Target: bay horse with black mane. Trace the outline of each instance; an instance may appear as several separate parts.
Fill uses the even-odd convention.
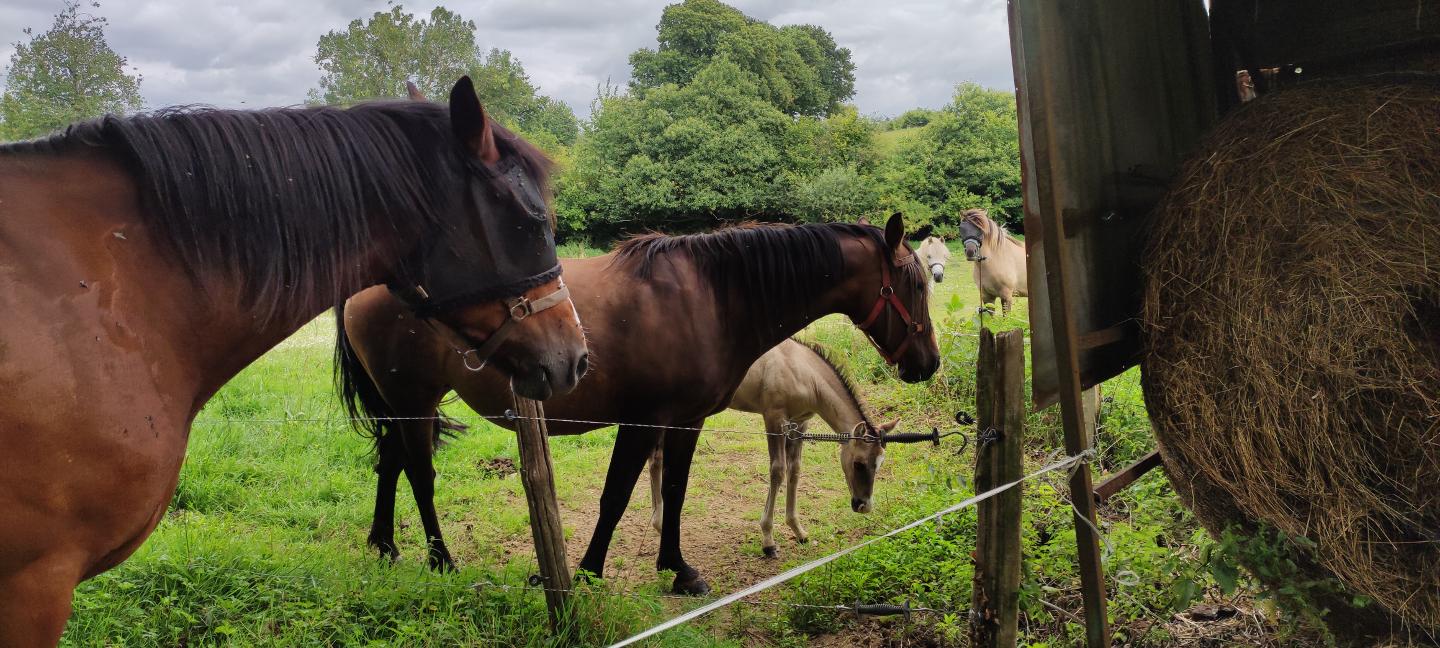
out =
[[[0,564],[0,646],[55,646],[64,630],[75,585],[120,563],[142,543],[164,514],[175,488],[192,422],[204,403],[237,372],[331,305],[366,286],[390,283],[457,340],[483,339],[508,321],[509,306],[523,298],[542,300],[562,289],[543,197],[548,163],[532,146],[487,119],[468,78],[455,84],[448,107],[421,102],[372,102],[345,109],[324,107],[252,111],[181,109],[81,123],[46,139],[0,146],[0,309],[7,321],[0,335]],[[577,383],[586,348],[572,305],[561,306],[525,320],[491,362],[513,377],[516,391],[536,398],[567,392]]]
[[[576,390],[545,403],[551,435],[577,435],[605,425],[572,420],[620,422],[600,504],[600,516],[580,569],[601,576],[609,543],[648,457],[663,435],[664,466],[662,539],[656,568],[675,571],[674,591],[703,594],[709,586],[683,558],[680,545],[680,518],[693,454],[705,417],[725,409],[750,366],[765,352],[822,315],[841,312],[857,322],[907,383],[927,380],[941,361],[929,319],[927,279],[904,238],[903,219],[896,213],[883,231],[867,224],[753,225],[688,236],[646,235],[626,241],[608,256],[563,261],[578,313],[585,319],[593,369]],[[469,371],[430,330],[412,325],[403,306],[385,291],[371,289],[348,300],[338,324],[337,367],[345,402],[376,438],[379,459],[376,510],[369,541],[384,556],[394,556],[394,496],[399,473],[405,471],[419,506],[433,568],[454,565],[442,539],[433,499],[432,453],[438,403],[451,388],[482,416],[499,417],[512,405],[499,373]]]

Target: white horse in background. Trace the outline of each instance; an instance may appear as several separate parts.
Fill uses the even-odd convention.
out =
[[[936,283],[943,282],[944,269],[951,256],[951,252],[942,239],[934,236],[929,236],[921,243],[916,252]]]
[[[1028,284],[1026,266],[1026,252],[1023,244],[1008,233],[1003,226],[990,219],[984,209],[972,209],[965,212],[960,226],[961,238],[965,247],[966,259],[974,262],[974,279],[981,296],[982,305],[987,305],[998,298],[1001,303],[1003,314],[1009,314],[1015,296],[1028,296]]]
[[[812,418],[818,415],[837,434],[850,436],[851,440],[840,444],[841,467],[851,494],[851,507],[855,512],[867,513],[871,510],[873,487],[877,472],[884,460],[881,438],[895,428],[900,419],[876,425],[872,423],[850,380],[835,366],[822,348],[787,339],[769,351],[752,365],[729,405],[729,409],[760,414],[764,417],[770,461],[769,488],[761,520],[762,548],[766,557],[776,557],[777,551],[772,532],[774,508],[780,486],[786,485],[785,520],[800,543],[808,542],[808,534],[799,522],[796,506],[803,440],[787,437],[787,426],[800,436],[805,433]],[[663,462],[659,444],[651,457],[652,524],[659,533],[662,521],[660,488]]]

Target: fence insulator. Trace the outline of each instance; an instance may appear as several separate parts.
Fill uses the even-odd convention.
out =
[[[908,600],[903,605],[883,604],[861,604],[857,601],[851,608],[856,614],[870,616],[889,616],[904,615],[907,621],[910,619],[913,610]]]

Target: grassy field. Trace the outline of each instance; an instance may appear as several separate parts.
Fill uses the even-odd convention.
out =
[[[919,135],[923,127],[907,128],[880,132],[875,134],[875,139],[877,152],[884,158],[895,154],[906,141],[913,139]]]
[[[472,426],[437,455],[437,502],[449,546],[462,568],[454,574],[434,574],[425,569],[422,532],[405,480],[397,505],[401,561],[385,565],[364,545],[375,493],[369,442],[347,427],[331,387],[332,322],[327,315],[305,327],[230,382],[199,416],[170,513],[145,545],[122,566],[80,586],[64,643],[73,646],[328,645],[361,646],[504,646],[603,645],[694,606],[695,602],[662,597],[670,579],[652,568],[658,537],[649,527],[649,494],[643,480],[613,544],[605,582],[583,588],[569,628],[552,637],[540,594],[524,585],[534,569],[514,435],[482,421],[458,402],[446,409]],[[813,541],[801,546],[777,520],[778,561],[761,558],[758,520],[764,499],[767,459],[758,416],[727,412],[710,419],[699,449],[685,514],[687,556],[722,594],[966,498],[974,456],[956,447],[894,446],[879,478],[873,514],[852,514],[833,445],[808,447],[801,487],[801,514]],[[656,646],[963,645],[975,525],[973,510],[887,540],[769,593],[663,635]],[[1116,637],[1135,645],[1168,645],[1177,639],[1170,615],[1193,599],[1217,596],[1226,578],[1198,557],[1210,547],[1157,471],[1104,509]],[[928,385],[902,385],[847,320],[831,316],[802,333],[844,356],[878,417],[901,416],[904,430],[951,429],[955,410],[973,410],[978,300],[961,254],[931,300],[946,364]],[[1048,481],[1026,486],[1023,628],[1030,646],[1072,646],[1081,633],[1069,505]],[[590,534],[614,431],[551,440],[572,565]],[[1099,442],[1101,471],[1121,466],[1150,449],[1149,429],[1134,370],[1106,385]],[[859,620],[846,614],[785,604],[832,605],[905,601],[937,610],[905,620]],[[1059,451],[1055,409],[1029,415],[1029,461],[1036,467]],[[1016,313],[985,322],[997,330],[1026,326],[1026,301]]]

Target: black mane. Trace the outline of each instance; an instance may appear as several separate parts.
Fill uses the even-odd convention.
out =
[[[814,353],[825,363],[842,385],[847,396],[858,411],[867,428],[872,432],[877,430],[868,413],[857,394],[857,390],[850,376],[840,368],[828,350],[817,343],[800,342],[800,344]]]
[[[110,116],[74,125],[48,138],[0,147],[0,153],[76,153],[95,149],[111,156],[134,176],[147,225],[171,246],[193,278],[235,280],[242,289],[242,306],[256,308],[261,319],[320,308],[363,288],[360,261],[375,250],[375,238],[397,236],[410,240],[437,229],[465,193],[459,189],[467,167],[451,132],[447,107],[431,103],[380,101],[344,109],[332,107],[285,108],[248,111],[182,106],[130,117]],[[548,160],[528,143],[492,123],[502,155],[514,155],[538,182],[546,180]]]
[[[616,249],[615,265],[624,264],[637,278],[648,279],[652,274],[657,260],[672,253],[684,254],[692,260],[723,303],[734,294],[742,295],[749,305],[757,309],[757,332],[763,336],[768,328],[797,324],[794,318],[803,318],[802,325],[820,314],[806,311],[817,296],[835,285],[845,273],[844,258],[839,241],[848,237],[868,239],[883,253],[888,264],[892,255],[881,230],[873,226],[842,223],[796,225],[746,224],[702,234],[671,236],[654,233],[637,236],[623,242]]]

